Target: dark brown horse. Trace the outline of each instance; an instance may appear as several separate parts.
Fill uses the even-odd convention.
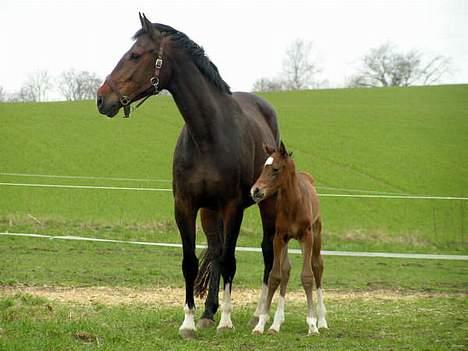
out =
[[[263,334],[272,299],[276,290],[280,285],[280,297],[273,323],[268,331],[272,333],[278,333],[284,320],[284,311],[285,295],[291,268],[288,256],[288,241],[295,238],[300,242],[304,258],[301,279],[307,297],[308,309],[306,321],[309,328],[308,335],[318,334],[318,328],[328,328],[325,317],[326,311],[323,299],[322,285],[323,263],[321,252],[321,222],[318,198],[313,179],[309,174],[302,172],[296,172],[294,162],[281,141],[280,149],[265,147],[266,151],[269,156],[265,163],[262,173],[251,189],[251,195],[256,202],[260,202],[273,196],[277,196],[277,203],[276,232],[273,240],[274,256],[273,266],[269,276],[267,297],[262,306],[259,320],[252,333]],[[314,277],[316,282],[318,302],[316,312],[312,297],[312,293]]]
[[[126,116],[130,113],[129,104],[166,88],[171,93],[185,122],[176,145],[173,162],[173,191],[175,203],[175,217],[180,233],[183,246],[183,257],[182,268],[186,286],[185,319],[179,330],[182,337],[189,338],[195,336],[194,310],[194,288],[198,274],[200,293],[209,285],[205,309],[198,326],[212,325],[218,306],[219,281],[222,274],[225,290],[221,319],[217,329],[233,328],[230,316],[232,309],[230,293],[236,269],[235,248],[245,208],[254,203],[250,196],[250,189],[260,173],[266,157],[262,144],[278,145],[279,135],[275,112],[267,102],[256,96],[246,93],[231,93],[229,86],[222,79],[216,67],[207,57],[202,48],[182,33],[166,25],[152,23],[140,14],[142,28],[134,35],[135,43],[123,56],[97,93],[97,106],[102,114],[113,118],[123,106]],[[263,280],[265,286],[272,263],[272,241],[275,219],[275,198],[259,204],[263,227],[262,245],[265,267]],[[196,218],[199,210],[203,229],[207,237],[208,249],[205,262],[199,272],[199,262],[195,254]],[[206,269],[212,270],[208,275]]]

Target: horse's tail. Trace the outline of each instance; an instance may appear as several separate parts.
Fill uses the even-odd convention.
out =
[[[206,294],[211,276],[213,269],[213,261],[215,257],[214,250],[210,250],[209,248],[202,251],[201,256],[200,264],[199,269],[194,285],[194,293],[196,297],[203,298]]]

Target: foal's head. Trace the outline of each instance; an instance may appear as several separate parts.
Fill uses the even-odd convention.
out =
[[[273,148],[264,144],[264,149],[268,156],[263,168],[262,172],[257,180],[251,189],[251,195],[254,201],[258,203],[266,198],[275,194],[284,183],[287,177],[290,172],[295,172],[295,166],[290,153],[288,153],[282,141],[279,148]]]

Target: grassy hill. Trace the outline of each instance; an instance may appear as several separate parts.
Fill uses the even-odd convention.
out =
[[[283,139],[295,158],[299,169],[311,172],[316,178],[320,193],[367,194],[380,193],[468,197],[468,85],[426,87],[373,89],[346,89],[273,93],[263,95],[277,109]],[[25,104],[0,104],[0,173],[0,183],[33,183],[135,187],[170,188],[172,155],[176,139],[183,121],[170,96],[152,99],[129,119],[108,119],[99,115],[93,102]],[[0,185],[0,230],[30,230],[85,235],[118,236],[152,240],[159,239],[179,241],[172,223],[172,195],[166,192],[121,191],[84,189],[33,188]],[[344,249],[467,252],[468,207],[466,201],[337,198],[322,197],[321,201],[326,233],[325,249]],[[240,244],[258,245],[261,236],[257,209],[251,208],[244,221]],[[127,178],[132,180],[54,178],[3,174],[14,173],[117,178]]]

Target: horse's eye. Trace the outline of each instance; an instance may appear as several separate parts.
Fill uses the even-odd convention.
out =
[[[279,168],[272,168],[272,175],[274,176],[278,175],[279,171]]]
[[[133,60],[137,60],[142,56],[133,52],[130,54],[130,59]]]

